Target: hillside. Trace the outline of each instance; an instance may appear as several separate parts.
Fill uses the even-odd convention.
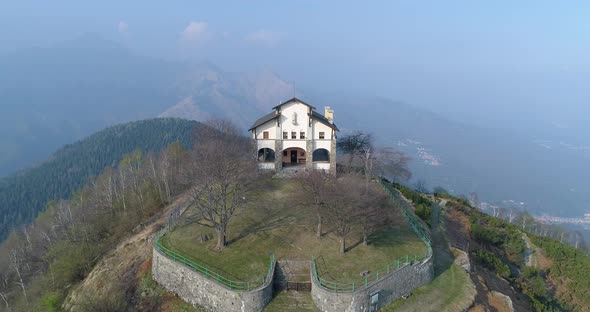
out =
[[[96,133],[78,142],[65,146],[53,154],[48,160],[33,168],[25,170],[4,178],[0,180],[0,241],[4,239],[11,230],[34,220],[37,215],[44,210],[49,201],[68,198],[86,184],[89,178],[97,175],[107,167],[115,167],[124,155],[137,149],[145,153],[152,151],[156,152],[173,142],[180,141],[186,148],[190,144],[193,133],[193,129],[199,122],[169,118],[159,118],[123,124],[111,127]]]
[[[6,282],[0,286],[0,293],[13,310],[48,310],[62,306],[68,310],[93,311],[93,307],[100,306],[110,311],[160,310],[201,311],[186,304],[156,284],[150,276],[152,235],[186,208],[188,192],[179,172],[186,171],[187,159],[184,152],[172,146],[154,158],[135,153],[124,156],[126,166],[104,171],[96,179],[97,183],[87,184],[76,196],[53,205],[23,232],[1,245],[0,278]],[[384,311],[463,311],[467,306],[471,312],[491,310],[504,311],[582,311],[589,306],[587,299],[590,288],[586,274],[590,259],[584,254],[556,241],[535,236],[517,226],[484,214],[472,208],[463,200],[447,195],[435,196],[418,193],[398,185],[405,197],[412,203],[418,216],[429,223],[432,229],[436,279],[432,283],[416,290],[408,300],[395,302]],[[111,180],[115,187],[121,183],[119,172],[124,172],[131,181],[144,181],[136,186],[131,183],[106,203],[100,194],[105,195]],[[295,303],[309,308],[309,299],[290,296],[280,296],[269,308],[280,311],[282,306]],[[265,230],[256,235],[273,237],[278,228],[262,226]],[[298,226],[292,217],[280,219],[289,226]],[[210,260],[218,264],[230,259],[221,259],[213,253]],[[252,251],[265,257],[266,245]],[[188,234],[177,236],[177,240],[191,242]],[[186,223],[176,231],[181,234],[191,227]],[[172,186],[168,196],[162,189],[167,185]],[[278,191],[272,198],[275,202],[283,192]],[[211,252],[206,247],[196,253]],[[249,235],[238,230],[234,235]],[[23,276],[24,284],[19,284],[19,276]],[[241,218],[252,222],[245,213]],[[157,174],[151,175],[153,165]]]
[[[452,245],[459,246],[467,251],[473,268],[471,275],[477,289],[476,304],[473,311],[477,311],[497,305],[500,297],[505,301],[517,311],[586,311],[590,306],[590,287],[588,276],[590,264],[590,256],[564,243],[530,233],[528,229],[485,214],[471,207],[463,201],[451,197],[439,199],[446,215],[447,234]],[[491,294],[503,294],[495,298]]]

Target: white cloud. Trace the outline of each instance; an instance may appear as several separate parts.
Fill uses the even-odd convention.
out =
[[[196,21],[191,21],[188,25],[183,31],[181,35],[182,40],[189,42],[198,43],[196,42],[201,42],[208,38],[209,36],[208,24],[206,22]]]
[[[129,30],[129,27],[127,22],[125,21],[120,21],[118,24],[117,28],[119,33],[123,34],[127,34]]]
[[[273,46],[276,44],[286,36],[286,34],[282,32],[278,32],[266,30],[260,30],[253,32],[246,35],[245,40],[250,43],[264,45],[269,46]]]

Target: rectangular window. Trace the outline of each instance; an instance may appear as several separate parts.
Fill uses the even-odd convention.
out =
[[[300,139],[305,139],[305,132],[300,132]]]
[[[325,137],[325,132],[319,132],[319,139],[324,139]]]
[[[288,139],[288,132],[284,131],[283,134],[283,139]]]
[[[291,136],[292,139],[297,139],[297,133],[294,131],[292,131]]]
[[[268,131],[264,131],[263,134],[263,139],[269,139],[269,133]]]
[[[288,156],[288,154],[287,150],[284,150],[283,152],[283,156]]]

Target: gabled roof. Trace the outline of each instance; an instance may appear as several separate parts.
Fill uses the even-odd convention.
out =
[[[304,102],[301,100],[295,97],[293,97],[293,98],[278,105],[274,107],[273,108],[273,109],[277,109],[281,107],[281,106],[291,102],[299,102],[309,107],[313,110],[317,109],[316,108],[309,104]]]
[[[324,124],[332,128],[337,131],[339,131],[338,127],[333,123],[332,123],[324,116],[315,111],[312,111],[311,117],[313,118],[311,119],[315,119]]]
[[[274,111],[256,120],[252,126],[247,130],[250,131],[258,127],[259,126],[264,124],[279,117],[281,115]]]

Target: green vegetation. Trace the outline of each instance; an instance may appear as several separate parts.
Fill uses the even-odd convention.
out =
[[[523,291],[531,300],[535,309],[538,311],[563,311],[562,305],[561,305],[549,294],[548,287],[545,280],[545,273],[534,268],[530,267],[526,267],[524,270],[522,275],[518,278],[518,282],[521,286]]]
[[[241,291],[248,290],[248,291],[262,286],[272,278],[272,274],[274,267],[275,259],[274,255],[270,255],[268,269],[265,275],[261,276],[259,280],[245,281],[237,280],[231,277],[227,277],[222,273],[218,272],[220,270],[209,265],[202,264],[197,260],[193,260],[186,257],[181,252],[176,252],[163,246],[160,242],[160,238],[156,237],[154,244],[159,251],[168,257],[174,260],[190,267],[208,278],[216,281],[221,284],[222,284],[231,289]]]
[[[397,183],[393,183],[394,187],[400,191],[404,196],[406,198],[412,202],[415,209],[415,214],[419,217],[429,226],[431,226],[432,205],[433,203],[422,194],[407,187]]]
[[[536,245],[544,250],[546,256],[552,260],[552,264],[547,273],[548,277],[556,287],[556,296],[559,301],[566,306],[571,306],[573,311],[584,311],[575,307],[590,307],[590,257],[579,250],[555,240],[548,238],[544,238],[529,234],[530,238]]]
[[[415,255],[422,256],[426,251],[426,246],[413,232],[401,214],[401,209],[391,206],[389,212],[395,216],[392,220],[399,220],[370,235],[366,246],[362,244],[362,232],[356,231],[350,235],[350,240],[353,244],[344,255],[340,254],[338,239],[327,227],[321,239],[315,238],[315,214],[312,205],[299,204],[296,199],[299,185],[296,181],[265,178],[258,181],[256,187],[259,191],[253,195],[255,197],[247,207],[232,219],[228,238],[229,244],[222,252],[214,251],[215,243],[211,240],[202,241],[201,237],[210,237],[214,234],[209,228],[190,222],[179,226],[162,237],[161,242],[166,247],[179,252],[189,258],[214,268],[225,276],[242,281],[258,281],[267,271],[269,253],[273,252],[277,258],[300,259],[309,260],[312,256],[316,258],[319,274],[324,278],[340,282],[351,282],[361,280],[360,273],[366,271],[372,272],[383,271],[389,263],[398,258]]]
[[[590,267],[590,258],[572,247],[547,238],[541,238],[530,233],[523,232],[520,227],[503,220],[487,215],[468,206],[452,197],[445,197],[454,200],[446,206],[462,211],[470,217],[472,238],[480,245],[473,253],[474,259],[492,272],[509,281],[512,286],[522,291],[529,299],[535,311],[560,311],[569,310],[578,311],[578,307],[587,307],[589,302],[590,284],[588,280],[588,267]],[[535,244],[543,250],[554,262],[549,270],[545,271],[526,266],[524,259],[524,253],[527,247],[523,235],[528,235]],[[556,286],[556,294],[554,295],[548,290]],[[567,282],[563,279],[567,273]]]
[[[497,257],[492,253],[482,249],[478,249],[474,251],[475,260],[479,263],[483,265],[490,270],[496,272],[500,276],[508,280],[511,276],[511,272],[509,267]]]
[[[4,240],[11,230],[21,225],[32,222],[38,214],[44,210],[48,202],[70,197],[73,193],[87,183],[90,178],[97,175],[105,168],[109,166],[115,166],[124,154],[128,154],[137,149],[144,153],[161,150],[171,143],[179,140],[187,148],[192,138],[193,128],[200,123],[185,120],[166,118],[137,121],[108,128],[74,144],[68,145],[59,150],[47,161],[38,166],[4,178],[0,180],[0,241]]]
[[[513,263],[518,266],[522,266],[524,263],[524,256],[523,256],[526,246],[521,233],[517,226],[497,218],[492,217],[481,213],[474,213],[471,218],[471,229],[473,237],[479,242],[485,245],[496,247],[502,256],[504,256]]]

